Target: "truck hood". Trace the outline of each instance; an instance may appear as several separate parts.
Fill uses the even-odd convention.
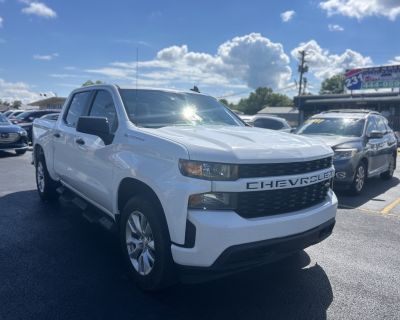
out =
[[[265,129],[251,127],[227,126],[194,126],[192,127],[165,127],[158,129],[143,129],[163,138],[168,139],[183,145],[187,148],[190,159],[194,160],[229,163],[268,163],[306,161],[319,158],[333,154],[331,148],[317,140],[297,135]]]
[[[320,141],[326,144],[332,148],[336,148],[337,146],[344,145],[352,144],[361,142],[361,138],[357,137],[350,137],[338,136],[318,135],[302,135],[308,137],[315,140]]]

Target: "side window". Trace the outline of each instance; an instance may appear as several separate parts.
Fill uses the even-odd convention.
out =
[[[387,130],[384,119],[383,118],[379,116],[380,117],[376,117],[377,125],[379,131],[384,132],[385,132],[386,134]]]
[[[94,101],[90,110],[89,116],[100,117],[106,117],[109,123],[111,132],[115,132],[117,128],[118,124],[117,116],[115,106],[112,97],[110,93],[104,90],[99,90],[96,94]]]
[[[368,120],[366,130],[366,134],[368,137],[370,133],[375,130],[375,131],[378,130],[377,127],[374,117],[369,117]]]
[[[64,119],[67,125],[74,127],[76,127],[79,117],[83,115],[85,111],[87,105],[91,96],[92,91],[84,91],[86,92],[76,93],[73,97],[67,112],[65,119]]]
[[[259,118],[254,121],[254,126],[257,127],[265,128],[269,129],[278,130],[283,128],[283,124],[279,121],[271,119],[267,119]]]

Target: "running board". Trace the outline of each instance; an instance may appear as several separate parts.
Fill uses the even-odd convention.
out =
[[[93,206],[88,202],[82,198],[75,194],[64,186],[60,186],[57,191],[60,195],[60,199],[65,202],[71,203],[77,207],[82,211],[82,217],[86,219],[89,223],[98,224],[108,230],[113,230],[116,225],[114,221],[104,213],[99,210]]]

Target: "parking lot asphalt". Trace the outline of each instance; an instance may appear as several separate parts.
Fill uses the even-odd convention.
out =
[[[279,319],[400,319],[400,199],[400,169],[396,170],[396,177],[390,181],[370,179],[362,196],[350,197],[339,194],[340,207],[333,235],[325,241],[296,255],[271,265],[207,283],[192,285],[180,284],[161,293],[151,294],[140,291],[130,281],[125,270],[115,235],[83,219],[78,209],[72,206],[60,203],[52,205],[41,203],[36,193],[33,168],[30,164],[30,152],[18,158],[11,153],[0,153],[0,319]]]

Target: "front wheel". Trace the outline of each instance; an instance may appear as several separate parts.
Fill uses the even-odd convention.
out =
[[[16,149],[15,151],[17,155],[22,155],[26,153],[26,149],[20,150],[22,149]]]
[[[171,244],[167,227],[163,214],[154,204],[151,199],[145,196],[132,197],[125,206],[123,210],[120,222],[120,238],[122,250],[129,269],[130,274],[139,287],[147,291],[156,291],[167,287],[175,282],[175,271],[170,248]]]
[[[354,195],[359,195],[362,191],[364,187],[367,175],[367,168],[364,162],[362,162],[357,166],[353,181],[350,187],[350,193]]]
[[[389,180],[393,177],[396,166],[396,159],[395,155],[392,155],[390,158],[389,163],[388,170],[380,175],[381,179],[385,180]]]
[[[38,192],[40,197],[42,201],[51,202],[49,201],[54,201],[58,199],[58,194],[56,190],[59,184],[51,178],[48,172],[44,156],[40,155],[36,163],[36,183]]]

